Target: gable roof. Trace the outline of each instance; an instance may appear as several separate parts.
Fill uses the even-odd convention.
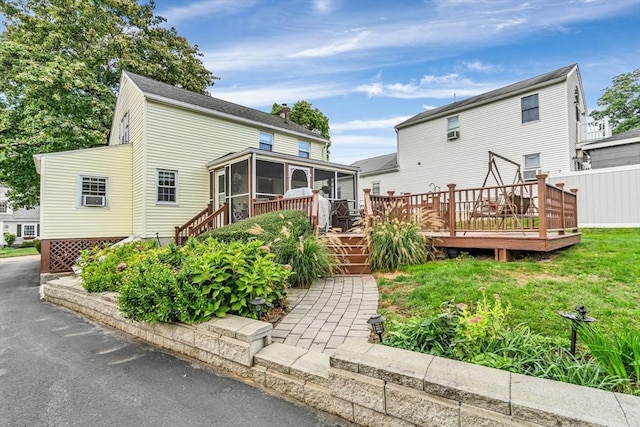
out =
[[[285,121],[282,117],[209,96],[197,93],[130,72],[124,71],[123,73],[147,96],[154,98],[158,97],[167,101],[175,101],[179,103],[213,112],[221,113],[231,119],[235,118],[256,123],[256,124],[304,135],[309,138],[325,142],[329,141],[317,133],[289,120]]]
[[[365,176],[372,173],[383,173],[387,171],[393,171],[397,169],[397,153],[392,153],[356,161],[352,165],[360,168],[361,176]]]
[[[578,64],[572,64],[550,72],[531,78],[491,91],[459,101],[420,113],[395,126],[395,130],[423,122],[441,116],[468,109],[506,97],[530,90],[536,87],[544,86],[565,80],[575,67],[576,69]]]

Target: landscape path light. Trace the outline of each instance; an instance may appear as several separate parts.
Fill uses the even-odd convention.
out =
[[[258,316],[258,320],[260,320],[262,316],[262,309],[266,302],[264,298],[260,297],[255,297],[251,302],[257,312]]]
[[[385,317],[379,314],[375,314],[370,317],[367,322],[371,326],[373,331],[378,335],[379,341],[382,344],[382,335],[385,330],[384,322],[386,321]]]
[[[558,311],[559,315],[572,321],[571,328],[571,343],[570,354],[575,357],[576,350],[577,334],[578,326],[582,323],[590,323],[596,321],[596,319],[591,317],[587,316],[587,311],[583,304],[575,308],[578,313],[573,313]]]

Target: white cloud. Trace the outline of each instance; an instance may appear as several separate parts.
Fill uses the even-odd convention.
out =
[[[453,96],[460,97],[467,97],[472,96],[492,90],[498,87],[504,86],[504,82],[487,82],[477,83],[468,78],[453,73],[440,76],[428,75],[422,77],[418,84],[414,81],[407,83],[394,83],[376,82],[368,84],[358,85],[355,91],[364,93],[370,97],[383,97],[403,99],[430,98],[443,99],[449,99],[453,100]]]
[[[345,164],[350,164],[358,160],[396,152],[397,147],[394,133],[391,131],[388,136],[384,135],[357,135],[345,134],[332,136],[332,141],[330,161]]]
[[[357,120],[339,123],[331,123],[331,132],[341,133],[351,131],[358,130],[381,129],[391,129],[396,125],[410,118],[412,116],[397,116],[388,118],[372,120]]]
[[[494,65],[481,62],[482,61],[463,61],[462,64],[467,70],[485,72],[492,71],[497,68]]]
[[[332,0],[314,0],[313,2],[315,10],[321,13],[326,13],[330,12],[334,9],[334,5]]]
[[[233,0],[201,0],[159,11],[158,14],[166,18],[172,26],[179,22],[186,21],[191,19],[209,15],[226,15],[235,14],[251,7],[255,4],[257,0],[245,0],[241,1]]]
[[[267,86],[255,87],[251,86],[223,88],[219,82],[210,92],[215,97],[239,104],[255,108],[262,107],[270,107],[274,102],[279,103],[287,103],[291,105],[300,100],[305,100],[309,101],[334,96],[338,96],[344,94],[344,88],[336,84],[301,84],[297,85],[277,84]]]

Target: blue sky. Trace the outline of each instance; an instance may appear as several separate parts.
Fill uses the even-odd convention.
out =
[[[459,100],[574,63],[579,64],[589,110],[597,109],[596,101],[615,75],[640,68],[640,0],[535,0],[518,2],[497,0],[387,1],[367,0],[156,0],[156,13],[162,16],[203,53],[205,66],[221,79],[209,90],[213,96],[269,112],[274,102],[293,104],[299,100],[308,100],[330,119],[332,142],[331,160],[343,163],[396,151],[395,125],[424,110],[453,102],[454,92]]]

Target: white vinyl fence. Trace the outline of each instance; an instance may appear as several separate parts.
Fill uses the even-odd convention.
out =
[[[551,173],[547,179],[550,184],[565,183],[565,189],[578,188],[578,227],[640,227],[640,165],[624,166],[573,172]]]

